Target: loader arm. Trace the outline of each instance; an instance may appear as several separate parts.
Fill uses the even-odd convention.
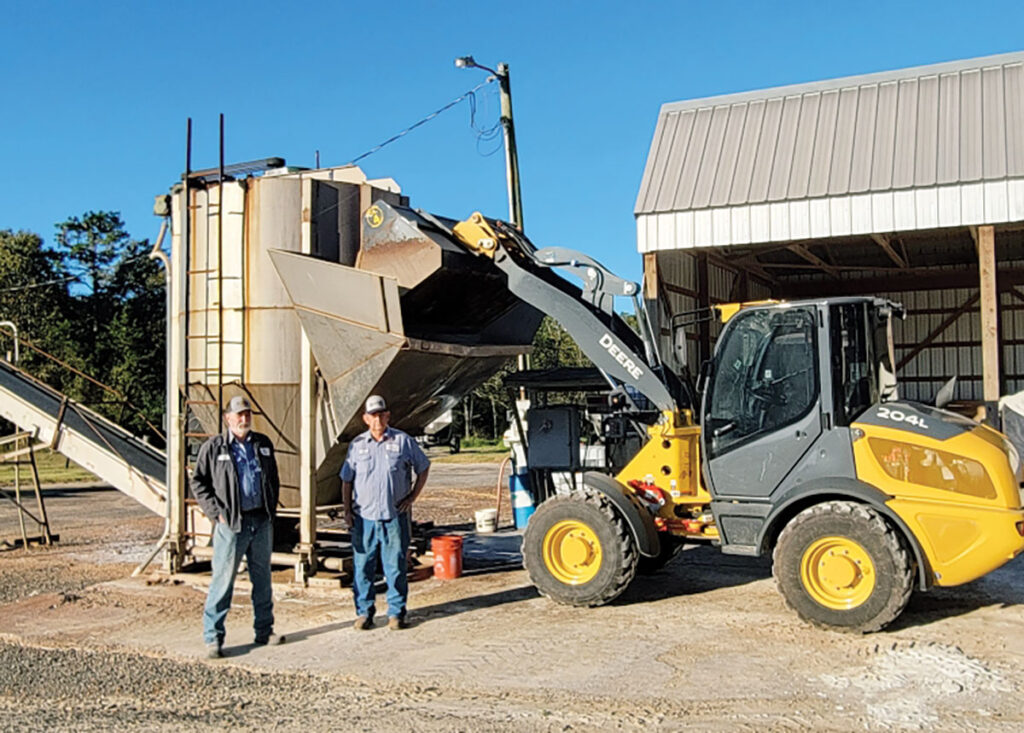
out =
[[[584,353],[602,371],[613,387],[625,386],[643,396],[662,413],[671,413],[691,405],[679,405],[666,383],[675,377],[660,361],[642,309],[638,307],[638,315],[645,338],[641,338],[613,310],[613,296],[635,297],[638,290],[636,283],[620,279],[588,256],[562,248],[537,249],[518,231],[477,214],[454,226],[453,235],[470,251],[491,259],[507,276],[508,288],[514,295],[555,319],[572,337]],[[580,277],[584,284],[582,290],[554,272],[552,268],[562,268]]]

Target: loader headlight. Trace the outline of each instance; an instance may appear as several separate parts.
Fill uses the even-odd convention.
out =
[[[979,461],[960,455],[908,443],[878,438],[868,438],[872,453],[885,473],[894,479],[932,488],[988,499],[996,498],[997,492],[986,469]]]

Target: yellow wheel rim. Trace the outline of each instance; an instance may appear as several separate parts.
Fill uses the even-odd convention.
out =
[[[858,607],[870,597],[875,587],[876,572],[871,558],[861,545],[847,537],[831,536],[816,540],[804,552],[800,567],[802,584],[811,598],[825,607],[836,610],[846,610]]]
[[[597,575],[602,563],[602,551],[601,544],[595,532],[588,525],[576,520],[563,520],[552,526],[543,537],[543,554],[545,565],[553,577],[566,585],[581,585],[587,583]]]

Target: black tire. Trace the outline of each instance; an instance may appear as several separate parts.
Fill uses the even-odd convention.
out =
[[[651,575],[662,569],[673,560],[682,549],[683,543],[671,535],[663,532],[658,533],[660,545],[659,553],[655,556],[649,557],[641,554],[638,559],[637,572],[642,575]]]
[[[818,627],[848,632],[866,633],[880,630],[902,613],[908,603],[913,587],[914,566],[910,553],[898,531],[872,507],[852,502],[830,501],[805,509],[788,523],[779,537],[773,553],[773,573],[779,590],[787,605],[806,621]],[[838,577],[851,579],[846,586],[834,585],[836,594],[831,596],[833,586],[825,583]],[[817,569],[826,567],[830,561],[838,571],[831,575]],[[844,595],[848,606],[840,608]],[[863,563],[853,560],[859,555]]]
[[[559,603],[576,606],[590,607],[603,605],[615,599],[625,590],[636,574],[638,554],[631,532],[608,498],[599,493],[587,491],[578,491],[567,495],[558,495],[543,502],[531,516],[523,537],[522,552],[524,564],[532,583],[544,595]],[[559,577],[556,568],[549,567],[545,546],[550,550],[558,545],[557,538],[566,526],[574,523],[586,529],[599,542],[600,557],[592,576],[581,582],[572,584]]]

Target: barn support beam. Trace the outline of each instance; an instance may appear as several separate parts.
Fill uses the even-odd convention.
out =
[[[979,267],[983,381],[983,397],[985,404],[985,420],[989,425],[998,426],[998,402],[1001,390],[1000,379],[1000,353],[1001,349],[998,316],[998,294],[994,226],[979,226],[976,231],[976,241]]]
[[[696,254],[697,306],[703,313],[709,313],[711,305],[709,270],[709,258],[707,252],[700,252]],[[711,357],[711,332],[709,319],[701,318],[698,323],[698,360],[701,365]]]

